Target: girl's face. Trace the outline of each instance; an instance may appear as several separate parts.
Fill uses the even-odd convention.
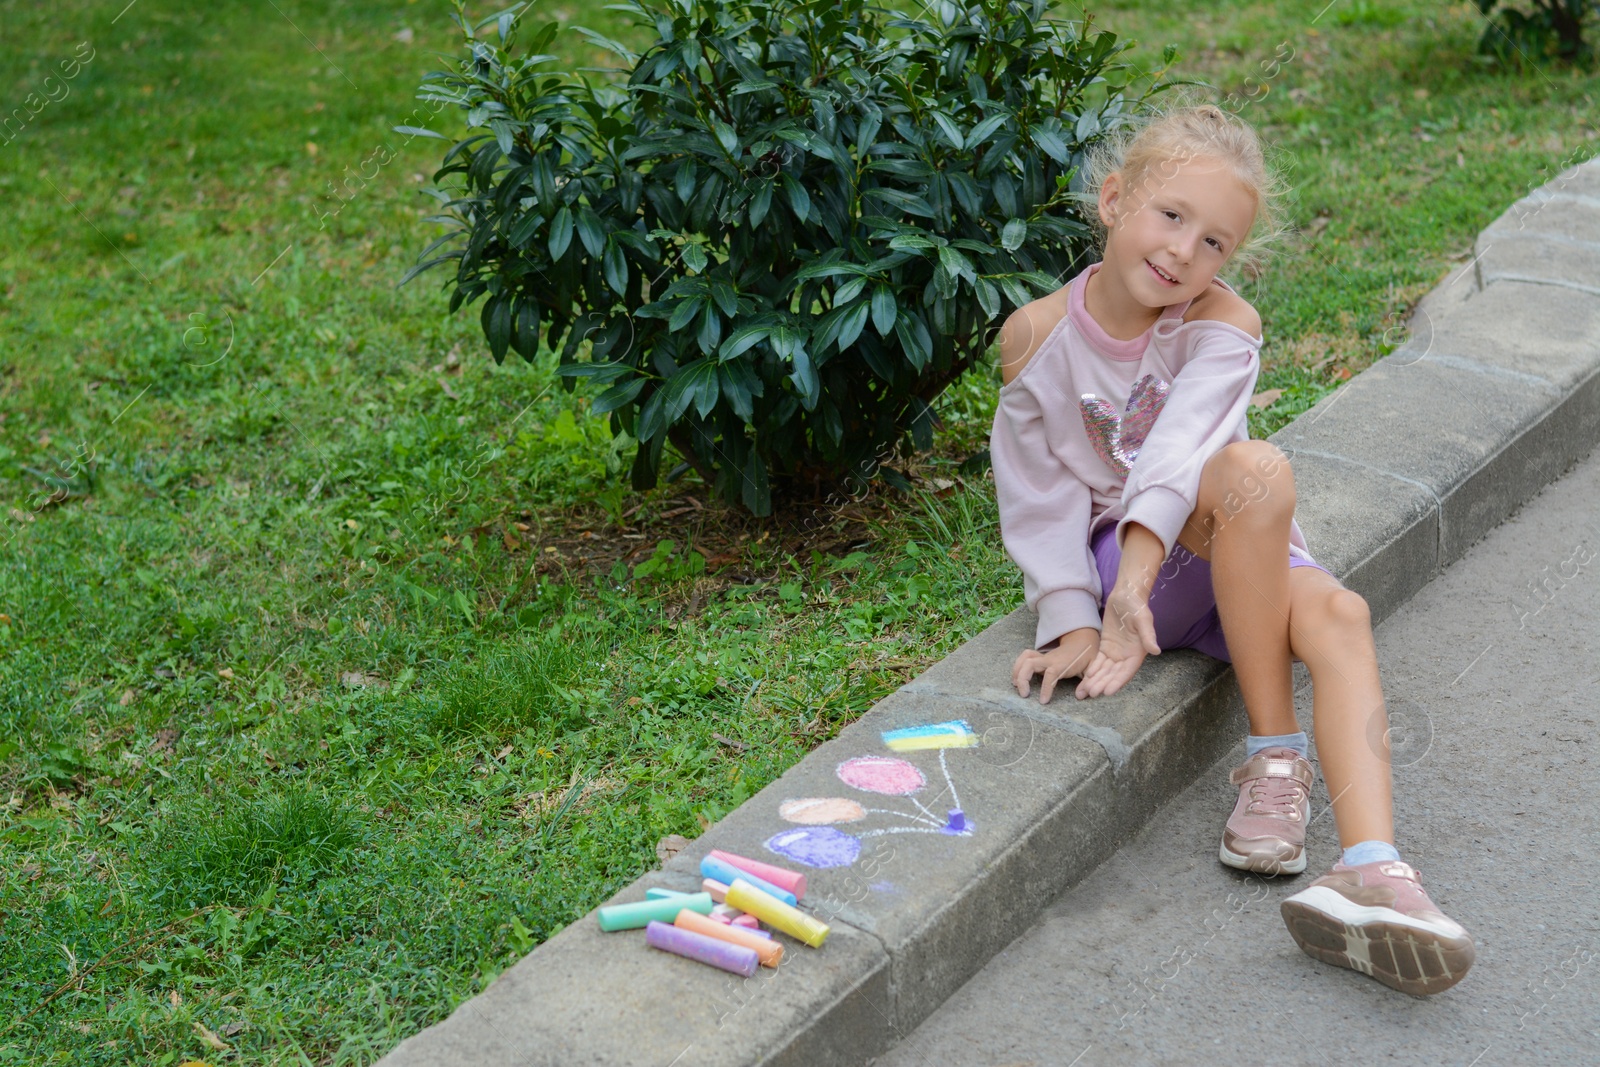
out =
[[[1169,160],[1150,167],[1138,181],[1128,185],[1118,173],[1107,178],[1100,192],[1099,212],[1108,232],[1103,265],[1136,302],[1155,309],[1185,302],[1204,292],[1249,231],[1255,217],[1256,199],[1225,163],[1210,157],[1198,156]]]

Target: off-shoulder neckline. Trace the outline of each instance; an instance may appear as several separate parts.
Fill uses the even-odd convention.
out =
[[[1000,393],[1009,392],[1030,373],[1069,327],[1078,329],[1098,352],[1104,346],[1138,346],[1134,356],[1107,355],[1121,362],[1131,362],[1142,359],[1154,335],[1165,341],[1189,329],[1193,332],[1203,332],[1210,327],[1235,336],[1258,349],[1264,338],[1257,337],[1231,324],[1215,319],[1196,319],[1185,322],[1181,319],[1193,300],[1169,306],[1159,320],[1137,338],[1125,341],[1110,338],[1083,306],[1082,288],[1091,272],[1100,267],[1098,262],[1089,266],[1069,283],[1068,312],[1062,315],[1017,375],[1001,386]],[[1082,310],[1082,318],[1095,332],[1086,331],[1073,314],[1075,307]],[[1222,279],[1215,280],[1230,292],[1237,292]]]

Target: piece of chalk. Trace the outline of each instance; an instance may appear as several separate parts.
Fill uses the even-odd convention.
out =
[[[646,927],[646,941],[649,946],[747,977],[754,974],[760,962],[756,949],[685,929],[653,919]]]
[[[709,918],[719,923],[736,925],[764,936],[771,936],[760,929],[758,920],[753,916],[746,914],[724,904],[717,904],[711,911]]]
[[[700,869],[703,876],[716,879],[730,885],[736,879],[742,879],[752,886],[790,906],[796,905],[797,899],[794,894],[752,874],[745,872],[723,860],[709,855],[701,860]]]
[[[727,903],[754,916],[768,925],[791,935],[812,947],[821,947],[829,931],[828,925],[766,893],[741,877],[730,884]]]
[[[711,878],[704,878],[702,884],[702,890],[709,893],[714,901],[720,904],[724,902],[727,888],[727,884]]]
[[[791,893],[796,897],[796,902],[804,896],[806,888],[806,876],[802,873],[719,850],[713,850],[708,854],[745,872]]]
[[[708,893],[700,893],[679,897],[665,898],[628,904],[612,905],[599,908],[597,913],[600,926],[603,931],[612,931],[643,928],[651,921],[671,922],[681,910],[686,908],[700,914],[708,914],[714,905]]]
[[[769,938],[764,939],[741,927],[721,925],[708,918],[691,912],[682,911],[675,920],[674,925],[680,928],[749,948],[755,951],[762,966],[773,968],[778,966],[783,954],[783,946]]]
[[[694,894],[681,892],[659,887],[647,888],[646,898],[650,900],[663,899],[669,899],[674,897],[689,896],[693,896]]]

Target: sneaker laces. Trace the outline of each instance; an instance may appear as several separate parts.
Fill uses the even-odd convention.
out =
[[[1378,869],[1380,873],[1386,876],[1406,879],[1420,886],[1422,872],[1403,861],[1390,861],[1381,865]]]
[[[1298,813],[1300,804],[1306,795],[1305,788],[1297,779],[1273,776],[1254,779],[1249,786],[1250,802],[1246,809],[1248,814],[1263,815],[1293,815]]]

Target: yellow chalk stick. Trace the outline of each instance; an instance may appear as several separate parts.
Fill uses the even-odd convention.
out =
[[[727,889],[726,904],[753,915],[770,926],[793,936],[812,947],[821,947],[829,931],[828,925],[761,891],[742,879],[736,879]]]

